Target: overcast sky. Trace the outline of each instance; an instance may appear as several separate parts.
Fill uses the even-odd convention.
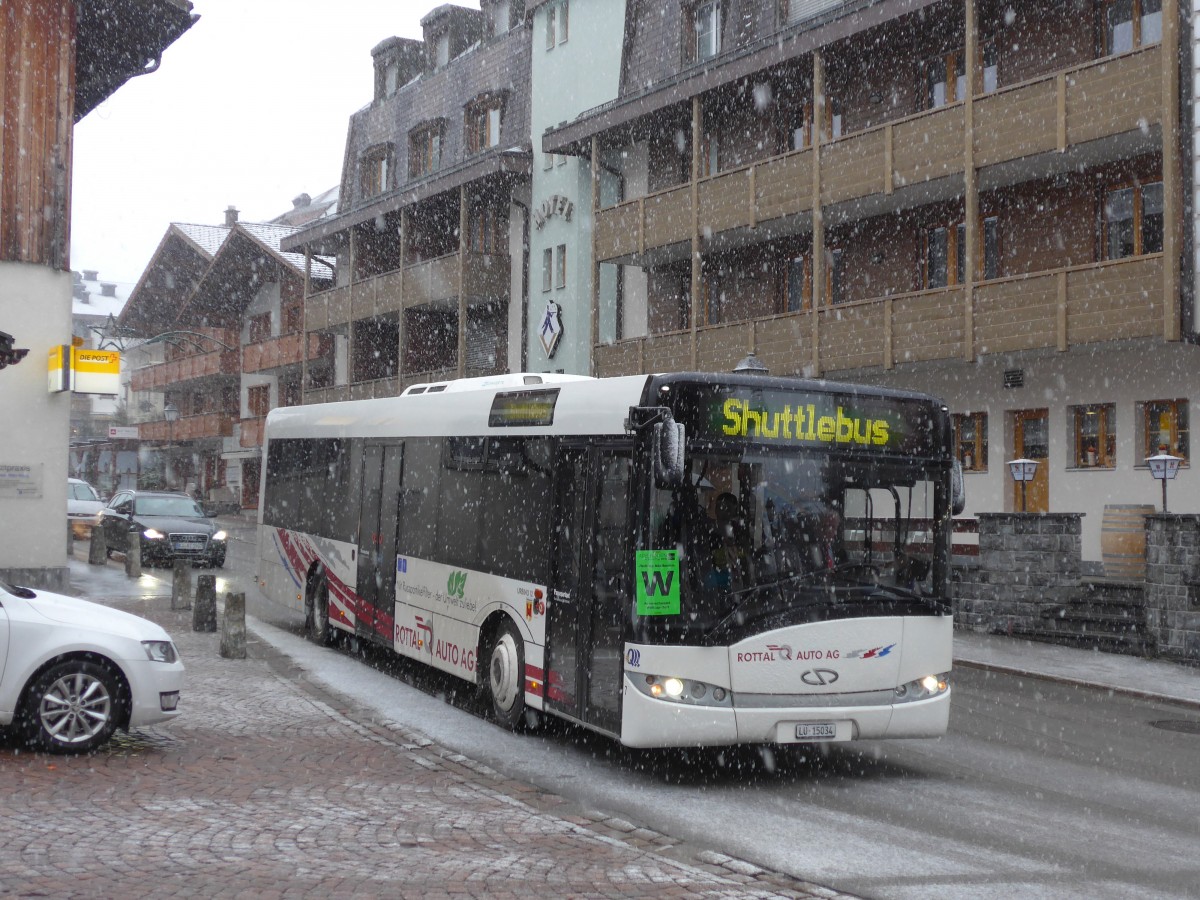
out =
[[[73,270],[99,269],[101,280],[134,283],[139,278],[171,221],[221,225],[226,207],[237,206],[243,221],[265,221],[291,208],[291,199],[304,191],[314,196],[339,183],[349,116],[372,100],[372,48],[388,36],[420,38],[420,18],[440,3],[432,0],[192,0],[200,20],[165,52],[159,71],[133,79],[75,126],[71,260]],[[479,7],[477,0],[455,0],[456,5]]]

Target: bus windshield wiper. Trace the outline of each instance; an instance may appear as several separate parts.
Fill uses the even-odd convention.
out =
[[[730,598],[738,598],[731,609],[723,616],[706,632],[706,636],[717,632],[722,628],[752,601],[761,597],[769,590],[776,589],[786,585],[815,580],[815,576],[825,574],[817,569],[791,575],[771,582],[759,584],[730,593]]]

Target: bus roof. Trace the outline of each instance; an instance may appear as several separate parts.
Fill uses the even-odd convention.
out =
[[[940,401],[929,395],[858,385],[785,377],[695,372],[598,378],[560,374],[520,373],[411,386],[399,397],[336,402],[272,409],[267,418],[268,439],[293,438],[448,436],[493,434],[524,435],[624,435],[630,407],[648,403],[655,406],[660,391],[669,391],[672,384],[723,384],[917,400],[940,405]],[[535,402],[557,392],[549,424],[525,424],[520,415],[502,424],[490,424],[498,394],[513,398],[514,409],[525,397]]]

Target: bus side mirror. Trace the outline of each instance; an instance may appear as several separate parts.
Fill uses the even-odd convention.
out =
[[[965,510],[966,502],[965,486],[962,466],[959,461],[955,460],[952,467],[951,480],[951,506],[953,515],[959,515]]]
[[[669,418],[653,426],[653,444],[652,451],[655,486],[661,489],[674,489],[682,486],[685,477],[684,460],[685,433],[683,424]]]

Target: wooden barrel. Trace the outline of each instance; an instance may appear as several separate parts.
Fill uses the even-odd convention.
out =
[[[1107,577],[1127,581],[1143,581],[1145,576],[1145,540],[1144,517],[1156,511],[1154,505],[1126,504],[1111,504],[1105,506],[1102,523],[1101,547],[1104,570]]]

